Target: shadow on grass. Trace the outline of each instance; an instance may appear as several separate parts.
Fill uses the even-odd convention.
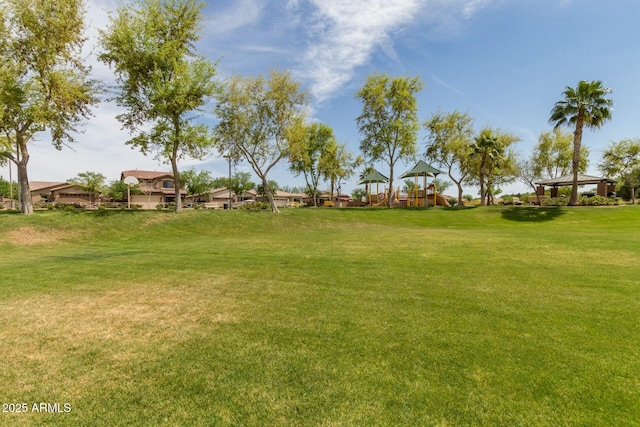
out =
[[[553,220],[561,216],[566,212],[562,209],[557,207],[511,207],[513,208],[506,209],[502,211],[502,218],[510,221],[527,222],[545,222]]]

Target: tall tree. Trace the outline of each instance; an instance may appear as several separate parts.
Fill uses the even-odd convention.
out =
[[[580,161],[583,127],[594,129],[599,129],[606,121],[611,119],[613,101],[606,97],[612,90],[604,87],[602,81],[579,81],[577,88],[567,87],[563,93],[564,99],[556,103],[552,109],[549,121],[556,129],[565,126],[574,126],[573,153],[572,162],[573,184],[569,205],[573,206],[578,205],[578,175],[580,168]]]
[[[69,183],[76,185],[83,190],[88,192],[90,199],[91,204],[94,196],[100,194],[104,187],[106,178],[103,174],[94,172],[87,171],[87,172],[80,173],[75,177],[68,180]]]
[[[191,168],[181,173],[182,179],[186,187],[187,195],[191,197],[194,202],[196,197],[209,193],[214,186],[214,182],[210,172],[206,170],[197,171],[195,168]]]
[[[532,165],[536,168],[536,173],[542,178],[546,178],[551,179],[566,175],[570,172],[571,168],[573,153],[573,135],[558,128],[550,132],[544,132],[540,134],[537,145],[534,147],[531,158]],[[589,149],[583,145],[580,150],[580,163],[579,172],[584,173],[588,166]]]
[[[321,123],[315,123],[305,126],[305,130],[304,137],[296,139],[291,143],[290,152],[290,170],[297,176],[301,174],[304,176],[308,192],[313,201],[313,206],[317,206],[318,192],[318,188],[322,173],[320,169],[323,162],[323,157],[327,156],[328,148],[336,143],[333,131],[328,125]]]
[[[639,187],[640,189],[640,138],[634,139],[624,139],[616,143],[612,143],[609,147],[603,154],[602,160],[598,167],[600,171],[607,175],[614,176],[620,180],[623,185],[630,189],[632,204],[636,204],[636,194]]]
[[[340,186],[341,180],[349,178],[355,173],[355,169],[362,163],[362,159],[358,157],[354,159],[352,153],[348,151],[345,144],[340,144],[333,140],[328,145],[324,154],[321,158],[319,164],[319,169],[322,176],[325,180],[329,181],[330,185],[331,200],[333,201],[336,182]]]
[[[272,198],[276,196],[279,189],[279,187],[278,183],[274,180],[270,180],[267,182],[267,186],[262,185],[264,184],[259,184],[256,189],[257,193],[262,196],[270,197]]]
[[[389,181],[388,206],[392,207],[393,193],[393,180],[394,168],[398,160],[414,157],[417,150],[417,133],[419,125],[416,94],[424,88],[418,77],[390,77],[389,75],[373,74],[368,77],[363,87],[356,93],[356,97],[363,103],[362,114],[356,119],[358,130],[362,137],[360,144],[360,149],[370,162],[385,161],[389,167]]]
[[[0,197],[5,198],[9,198],[14,195],[17,194],[17,185],[15,182],[11,183],[3,178],[4,177],[0,176]]]
[[[251,174],[248,172],[236,172],[233,176],[231,182],[231,188],[233,192],[237,195],[242,195],[246,191],[256,188],[256,184],[251,181]]]
[[[28,146],[38,132],[49,131],[55,148],[60,149],[68,143],[74,142],[73,136],[82,120],[90,116],[90,109],[97,101],[97,83],[89,78],[89,67],[85,66],[80,54],[84,43],[84,4],[82,0],[6,0],[0,8],[0,100],[0,133],[4,140],[0,152],[0,156],[16,164],[22,200],[21,210],[25,214],[31,214],[33,209],[29,187],[27,168],[30,157]]]
[[[105,189],[105,193],[111,200],[118,201],[127,200],[128,194],[139,194],[142,192],[139,184],[134,185],[130,186],[125,183],[121,180],[113,180]]]
[[[289,155],[291,141],[304,137],[304,117],[307,104],[307,95],[300,89],[300,85],[285,71],[271,70],[267,79],[262,76],[254,77],[232,76],[218,96],[218,102],[215,111],[220,120],[215,130],[219,152],[235,159],[243,158],[247,160],[260,180],[263,188],[268,188],[268,174],[281,160]],[[278,212],[272,193],[267,191],[267,197],[273,212]]]
[[[426,153],[427,158],[435,162],[441,167],[446,167],[448,175],[458,189],[458,205],[463,206],[463,183],[471,171],[470,164],[474,134],[473,119],[466,113],[461,113],[456,110],[450,113],[436,112],[423,125],[429,131]],[[457,171],[457,175],[453,174]]]
[[[478,164],[477,175],[480,187],[481,206],[486,206],[486,192],[485,192],[487,177],[487,167],[491,167],[491,163],[498,163],[501,159],[504,153],[499,144],[498,138],[493,133],[491,130],[485,128],[475,140],[472,145],[472,157],[478,159]]]
[[[115,98],[118,105],[125,108],[126,112],[118,116],[118,120],[135,136],[126,143],[140,149],[142,153],[155,152],[158,158],[169,162],[172,168],[177,213],[182,210],[180,190],[183,186],[177,161],[185,157],[202,158],[214,144],[207,126],[196,122],[196,114],[218,90],[215,80],[217,66],[194,52],[193,45],[199,38],[198,32],[201,28],[203,2],[198,0],[135,0],[131,3],[118,7],[117,12],[109,17],[110,22],[107,30],[101,32],[101,42],[104,52],[98,57],[101,61],[114,68],[119,85]]]
[[[516,136],[497,130],[489,128],[484,128],[476,138],[472,145],[473,150],[471,154],[471,174],[467,177],[467,182],[480,185],[481,206],[485,206],[488,200],[491,205],[495,191],[499,186],[514,181],[517,175],[517,166],[515,153],[511,150],[510,145],[520,140]]]

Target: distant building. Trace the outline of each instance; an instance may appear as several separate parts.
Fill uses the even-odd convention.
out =
[[[157,206],[175,202],[175,195],[173,174],[170,172],[144,171],[140,170],[130,170],[121,172],[121,181],[130,176],[135,177],[139,182],[138,188],[140,193],[131,195],[131,204],[139,205],[144,209],[153,209]],[[186,192],[183,185],[180,190],[181,197],[184,199]]]

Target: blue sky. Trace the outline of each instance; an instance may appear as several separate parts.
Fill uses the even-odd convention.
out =
[[[207,2],[205,26],[197,46],[199,53],[219,62],[220,78],[235,73],[243,75],[265,74],[271,68],[289,69],[311,95],[313,118],[332,126],[339,141],[345,143],[354,154],[358,154],[359,138],[355,121],[362,107],[353,96],[371,72],[420,76],[426,87],[418,96],[420,119],[425,120],[435,111],[464,110],[474,117],[477,130],[487,125],[513,133],[522,139],[515,148],[522,156],[528,156],[540,133],[549,130],[549,112],[566,86],[575,86],[579,80],[601,80],[613,90],[614,119],[597,132],[585,132],[583,143],[591,150],[589,173],[598,174],[596,166],[603,150],[613,141],[640,136],[637,104],[640,99],[640,7],[636,0],[613,0],[606,2],[594,0],[223,0]],[[65,180],[87,170],[103,173],[110,180],[119,178],[120,171],[127,169],[166,170],[170,167],[123,145],[128,136],[114,118],[119,109],[105,101],[96,110],[72,149],[56,152],[44,136],[32,147],[29,172],[31,180]],[[106,24],[106,10],[115,10],[115,2],[108,0],[89,0],[88,5],[89,47],[95,46],[97,31]],[[181,167],[211,170],[214,176],[227,176],[227,164],[215,153],[203,161],[184,160]],[[269,176],[282,185],[303,185],[303,179],[293,177],[284,164]],[[87,60],[93,64],[95,77],[108,81],[113,79],[111,71],[95,61],[95,53],[87,51]],[[525,184],[517,183],[504,188],[506,192],[526,190]],[[419,152],[424,152],[426,132],[420,131]],[[355,177],[342,187],[347,192],[356,187]],[[412,166],[411,162],[397,167],[397,176]],[[387,166],[379,163],[378,169],[385,174]],[[248,165],[240,164],[238,169],[249,171]],[[476,193],[470,187],[465,193]]]

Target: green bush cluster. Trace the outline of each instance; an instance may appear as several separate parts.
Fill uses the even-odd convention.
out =
[[[620,205],[622,200],[614,197],[605,197],[597,195],[589,197],[583,195],[579,199],[579,205],[584,206],[601,206]],[[541,203],[543,206],[567,206],[570,198],[564,197],[557,197],[553,198],[543,199]]]
[[[591,197],[581,196],[579,200],[581,206],[600,206],[615,205],[619,205],[620,203],[619,199],[612,197],[605,197],[596,195]]]
[[[551,198],[546,198],[541,200],[541,206],[567,206],[569,201],[569,199],[565,197],[555,197]]]
[[[503,197],[502,198],[502,203],[505,205],[512,205],[513,203],[513,196],[508,195]]]
[[[250,203],[246,203],[241,206],[241,209],[252,210],[266,210],[270,208],[270,207],[269,203],[265,202],[254,202]]]

